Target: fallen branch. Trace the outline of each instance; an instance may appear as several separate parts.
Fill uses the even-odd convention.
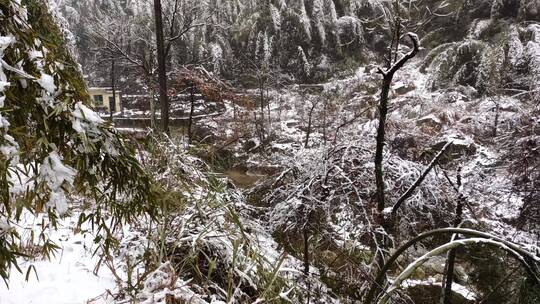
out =
[[[396,212],[399,208],[413,193],[416,189],[423,181],[429,173],[437,163],[439,159],[443,156],[444,152],[449,148],[453,141],[449,141],[438,153],[435,157],[426,168],[415,182],[409,188],[398,200],[394,205],[391,212],[392,217],[394,217]]]

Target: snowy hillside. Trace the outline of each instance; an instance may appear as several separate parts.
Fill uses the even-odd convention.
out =
[[[540,3],[534,0],[412,1],[346,0],[192,1],[0,0],[0,275],[6,284],[0,286],[0,304],[25,303],[420,303],[540,303]],[[120,95],[122,108],[110,110],[111,97],[95,91]],[[161,3],[162,29],[154,9]]]

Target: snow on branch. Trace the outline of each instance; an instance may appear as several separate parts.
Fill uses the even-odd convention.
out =
[[[414,33],[410,32],[405,35],[409,37],[413,44],[413,49],[393,65],[388,69],[384,71],[380,66],[378,69],[378,73],[383,75],[384,78],[388,77],[392,75],[398,70],[404,66],[406,62],[415,57],[419,50],[419,45],[420,45],[418,36]]]
[[[389,287],[377,303],[380,304],[386,304],[390,299],[392,294],[395,290],[399,289],[401,285],[408,277],[412,275],[414,271],[420,267],[431,258],[435,257],[460,246],[465,246],[477,244],[485,244],[497,247],[508,252],[524,265],[525,268],[529,268],[529,265],[523,261],[522,255],[511,248],[504,243],[490,239],[482,238],[468,238],[470,239],[455,240],[442,245],[430,251],[414,261],[405,268]]]
[[[491,234],[471,229],[461,228],[441,228],[422,233],[407,242],[395,250],[395,252],[388,258],[371,285],[364,302],[367,303],[372,303],[378,290],[382,292],[386,290],[380,290],[386,277],[386,274],[399,257],[408,249],[424,239],[437,235],[450,234],[460,234],[470,236],[477,238],[487,239],[505,246],[500,248],[502,248],[513,254],[516,258],[524,267],[530,275],[540,283],[540,267],[540,258],[528,251],[524,249],[522,245],[510,242]],[[455,247],[451,247],[447,250],[454,248]]]
[[[394,205],[391,212],[393,217],[397,211],[404,201],[406,201],[413,193],[416,189],[423,181],[438,161],[444,154],[446,150],[450,147],[453,142],[449,140],[446,144],[438,153],[429,164],[418,178],[408,189],[398,200]]]

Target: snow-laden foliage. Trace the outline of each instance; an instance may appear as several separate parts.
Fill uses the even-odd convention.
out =
[[[158,210],[153,208],[151,183],[120,136],[84,104],[88,98],[78,65],[74,61],[65,45],[65,39],[43,1],[29,1],[24,4],[18,1],[8,1],[1,4],[0,33],[0,124],[1,128],[0,149],[0,196],[2,201],[0,216],[4,228],[0,250],[0,276],[7,279],[11,265],[16,265],[16,256],[24,253],[23,243],[29,242],[41,247],[46,256],[57,247],[44,234],[37,240],[22,240],[15,230],[6,228],[13,222],[17,222],[24,209],[32,213],[46,212],[51,225],[55,226],[57,217],[69,211],[71,194],[85,195],[92,208],[80,218],[80,224],[90,220],[104,235],[103,241],[96,239],[106,250],[114,243],[109,228],[143,213],[155,214]],[[105,221],[105,214],[112,216],[109,220]],[[49,225],[46,220],[43,229]]]
[[[142,303],[169,303],[170,299],[195,301],[193,303],[292,302],[301,302],[305,295],[306,282],[300,272],[301,263],[294,258],[282,253],[266,229],[264,223],[254,219],[255,208],[247,204],[240,191],[228,188],[224,179],[215,173],[203,162],[187,153],[183,146],[171,142],[152,141],[145,152],[141,152],[141,161],[149,172],[154,172],[153,176],[166,192],[163,219],[157,226],[148,225],[142,218],[125,236],[113,269],[139,274],[130,279],[123,280],[121,290],[132,291],[131,297]],[[313,289],[319,289],[319,298],[313,303],[333,303],[332,299],[317,279],[311,282]]]
[[[325,281],[337,292],[347,297],[349,301],[358,300],[365,282],[369,280],[370,263],[374,252],[380,249],[379,236],[387,233],[380,227],[379,216],[373,203],[374,189],[372,184],[374,179],[371,147],[368,138],[364,137],[362,146],[341,144],[328,149],[323,148],[304,150],[295,157],[281,160],[286,169],[275,179],[271,186],[273,190],[265,198],[265,205],[269,206],[268,221],[271,225],[274,237],[296,256],[301,257],[305,249],[305,239],[309,238],[309,252],[322,266]],[[451,218],[453,204],[450,198],[451,190],[442,181],[430,176],[415,194],[399,211],[395,225],[392,229],[396,242],[409,238],[424,230],[431,228],[448,226]],[[395,201],[415,180],[423,170],[423,166],[402,159],[396,155],[391,155],[385,162],[389,199]]]
[[[118,289],[103,294],[117,302],[168,303],[237,303],[284,302],[347,303],[360,302],[384,261],[404,243],[431,228],[459,225],[489,231],[538,253],[538,141],[539,28],[536,20],[538,0],[423,0],[401,1],[355,0],[239,0],[225,1],[163,0],[166,26],[167,56],[176,93],[194,87],[204,101],[193,103],[197,115],[219,102],[217,114],[197,119],[189,146],[181,142],[181,132],[173,132],[174,139],[148,137],[139,144],[139,161],[150,174],[159,197],[147,201],[162,208],[157,223],[149,216],[134,213],[130,225],[118,225],[119,249],[101,257],[98,266],[112,273]],[[123,159],[125,152],[120,140],[86,104],[84,98],[75,98],[56,108],[66,87],[57,74],[72,66],[64,60],[48,60],[52,49],[45,38],[31,49],[20,67],[12,46],[21,40],[1,32],[0,51],[11,59],[0,71],[0,87],[5,93],[20,85],[25,87],[11,95],[0,94],[1,132],[0,152],[7,167],[27,162],[36,174],[22,174],[6,182],[16,203],[27,201],[27,185],[41,184],[45,198],[38,207],[49,210],[53,219],[61,213],[95,222],[95,213],[115,215],[99,205],[130,199],[129,195],[112,196],[116,185],[109,178],[126,181],[130,171],[114,162],[118,170],[85,182],[81,174],[89,176],[109,167],[101,159]],[[155,87],[155,56],[152,1],[58,0],[75,33],[80,50],[101,49],[96,59],[90,51],[81,55],[84,66],[117,58],[123,76],[148,96]],[[480,240],[471,240],[471,247],[456,252],[454,294],[462,303],[508,301],[538,303],[537,288],[509,256],[482,246]],[[402,284],[403,290],[394,289],[393,301],[401,303],[439,302],[448,261],[440,247],[465,241],[446,234],[412,245],[389,269],[378,286]],[[421,62],[413,60],[398,71],[390,87],[383,162],[387,208],[377,212],[373,160],[381,86],[377,67],[389,64],[410,49],[406,41],[397,40],[396,31],[414,30],[422,40]],[[21,110],[16,96],[36,92],[39,108],[13,120]],[[108,62],[91,71],[90,78],[104,84],[109,82]],[[33,141],[42,129],[54,135],[59,128],[70,131],[46,139],[48,149],[34,150],[43,143]],[[14,220],[0,216],[0,238],[13,235]],[[49,121],[21,129],[33,116],[47,110]],[[98,167],[81,167],[79,156],[92,154],[98,149],[101,156],[89,160]],[[240,85],[237,91],[217,79],[220,75]],[[195,76],[177,67],[202,65]],[[137,203],[116,205],[122,211],[140,207]],[[213,163],[212,168],[191,155],[192,151]],[[195,22],[177,37],[181,24],[190,20]],[[336,75],[329,83],[304,85],[296,81],[317,83]],[[245,196],[237,187],[250,187],[257,183]],[[82,210],[73,209],[73,199],[80,201]],[[239,90],[256,83],[260,90]],[[172,115],[182,112],[183,107],[174,105]],[[362,60],[369,60],[370,65],[356,68]],[[96,231],[98,243],[106,234]],[[394,203],[404,202],[392,213]],[[214,172],[221,169],[230,179]],[[413,194],[402,202],[405,191]],[[31,129],[29,138],[20,134]]]
[[[276,183],[274,192],[267,198],[270,203],[275,204],[271,221],[278,231],[297,233],[306,226],[319,225],[326,228],[318,228],[318,232],[330,234],[333,240],[347,241],[352,237],[358,240],[363,240],[364,245],[373,245],[372,240],[377,228],[376,219],[371,201],[374,194],[371,188],[373,177],[370,151],[365,147],[343,145],[328,150],[316,151],[312,157],[303,157],[302,162],[287,160],[283,162],[296,164],[283,172]],[[402,210],[400,218],[407,219],[399,224],[400,234],[405,238],[429,227],[445,226],[451,207],[446,199],[448,189],[436,180],[428,179],[425,184]],[[395,155],[386,160],[387,165],[386,174],[389,181],[389,199],[396,201],[406,188],[412,184],[424,167],[406,161]],[[434,196],[440,199],[433,200]],[[430,210],[428,214],[424,210]]]
[[[209,71],[214,65],[212,51],[215,45],[219,45],[223,51],[221,73],[229,79],[248,72],[245,68],[258,60],[261,36],[265,36],[273,43],[268,44],[268,54],[274,70],[292,74],[302,79],[303,75],[296,75],[297,67],[296,55],[298,47],[302,47],[309,61],[316,63],[322,62],[355,64],[372,57],[374,52],[379,56],[385,54],[393,33],[390,24],[400,18],[404,32],[411,30],[418,31],[421,36],[435,31],[435,36],[447,34],[440,31],[441,27],[452,21],[457,4],[450,4],[443,0],[418,0],[396,6],[392,1],[368,0],[345,1],[325,0],[310,1],[302,0],[282,0],[264,1],[246,0],[224,1],[168,0],[163,2],[166,37],[176,37],[170,49],[170,57],[172,65],[193,64],[205,64]],[[108,33],[113,37],[124,36],[123,43],[145,42],[146,46],[129,46],[130,52],[146,54],[147,63],[153,63],[152,25],[152,3],[148,1],[123,2],[110,4],[106,2],[91,0],[54,0],[60,2],[71,29],[75,33],[81,61],[93,84],[101,85],[108,80],[107,74],[96,68],[94,52],[103,45],[89,38],[95,35],[95,27],[101,27],[100,32]],[[323,68],[310,76],[309,82],[315,82],[331,76]],[[131,29],[128,33],[117,28],[129,25]],[[122,64],[130,66],[134,63],[128,61]],[[182,29],[176,32],[179,36],[171,34],[176,29]],[[185,24],[193,25],[184,29]]]
[[[463,20],[462,28],[467,30],[467,34],[464,40],[440,44],[431,50],[424,61],[423,68],[431,66],[431,80],[428,86],[432,89],[446,88],[450,85],[468,85],[474,87],[479,94],[494,95],[505,94],[505,91],[527,90],[534,91],[536,73],[530,69],[534,67],[534,58],[530,52],[535,52],[533,29],[538,18],[538,1],[494,0],[492,1],[471,1],[464,4],[465,13],[468,18]],[[491,10],[490,17],[479,13],[487,7]]]
[[[430,74],[430,80],[427,86],[433,90],[444,88],[454,85],[473,86],[481,95],[496,95],[505,94],[504,90],[520,90],[525,89],[531,91],[536,91],[537,75],[537,50],[534,31],[535,25],[529,25],[528,27],[510,26],[506,29],[495,33],[498,37],[493,40],[493,28],[499,26],[506,26],[506,24],[497,24],[498,21],[486,21],[485,25],[481,22],[476,22],[471,29],[469,38],[464,41],[444,44],[434,49],[427,55],[422,64],[424,68],[429,66]]]
[[[360,20],[354,17],[350,16],[345,16],[338,19],[336,24],[340,38],[341,43],[347,45],[351,45],[355,47],[361,46],[364,42],[364,36],[362,24]]]

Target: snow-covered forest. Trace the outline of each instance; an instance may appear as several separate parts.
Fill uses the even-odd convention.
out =
[[[39,303],[195,303],[312,303],[527,304],[540,303],[540,0],[0,0],[0,278],[0,304]]]

